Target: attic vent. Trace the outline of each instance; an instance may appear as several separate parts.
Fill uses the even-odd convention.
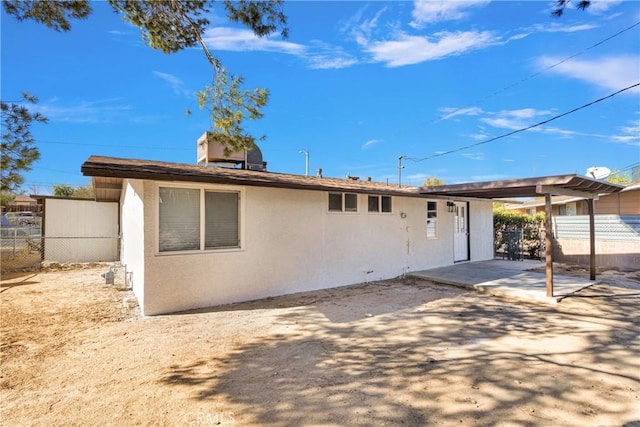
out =
[[[266,162],[263,161],[262,154],[257,144],[254,149],[250,151],[243,151],[231,153],[226,157],[224,153],[224,146],[222,142],[226,136],[210,132],[205,132],[197,141],[197,163],[205,165],[214,164],[218,165],[238,167],[240,165],[243,169],[247,169],[261,171],[266,171]]]

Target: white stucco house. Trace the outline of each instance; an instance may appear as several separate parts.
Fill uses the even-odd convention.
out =
[[[120,260],[125,266],[143,314],[152,315],[391,278],[413,271],[450,265],[456,262],[485,260],[493,258],[493,234],[492,201],[477,199],[461,199],[423,194],[418,187],[402,187],[369,181],[294,175],[232,168],[93,156],[82,165],[82,173],[92,177],[98,201],[119,201],[121,243]]]

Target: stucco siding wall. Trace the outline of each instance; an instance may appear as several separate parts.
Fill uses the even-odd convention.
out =
[[[145,305],[144,291],[145,279],[144,274],[145,270],[144,259],[144,228],[145,224],[144,217],[144,205],[143,201],[144,193],[144,182],[140,180],[125,180],[123,184],[123,192],[121,197],[122,203],[121,207],[122,229],[121,252],[121,263],[126,265],[126,271],[131,282],[133,291],[137,298],[141,309]]]
[[[179,254],[157,254],[157,202],[148,192],[157,193],[156,183],[147,182],[145,186],[145,285],[144,314],[156,314],[352,284],[395,277],[411,271],[452,264],[453,255],[452,236],[453,226],[452,215],[446,212],[446,202],[439,201],[439,238],[426,239],[426,199],[393,197],[393,213],[367,213],[367,195],[358,195],[358,213],[328,213],[328,193],[317,191],[225,186],[219,188],[240,190],[243,233],[242,249]],[[480,231],[487,233],[488,253],[492,253],[492,227]],[[491,215],[491,204],[471,208],[486,208],[487,214],[475,214],[486,223],[484,215]],[[483,256],[486,250],[472,250],[475,256]]]
[[[118,259],[118,203],[98,202],[89,200],[55,199],[46,199],[45,218],[44,224],[45,248],[44,259],[48,261],[63,262],[95,262],[114,261]]]

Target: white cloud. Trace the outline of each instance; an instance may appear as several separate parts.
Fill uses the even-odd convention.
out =
[[[267,37],[261,38],[255,35],[251,30],[227,27],[217,27],[206,30],[203,38],[206,45],[213,50],[238,51],[263,51],[276,52],[294,55],[303,55],[307,49],[303,45],[282,40],[273,40]]]
[[[490,138],[488,137],[490,136],[483,132],[478,132],[480,133],[477,133],[469,135],[469,136],[471,139],[479,141],[484,140]]]
[[[548,110],[538,110],[531,108],[524,108],[526,109],[509,110],[505,110],[492,114],[492,117],[481,118],[481,121],[494,127],[503,129],[516,130],[532,125],[542,117],[549,116],[552,112]]]
[[[180,96],[193,97],[194,93],[186,87],[183,81],[177,77],[171,74],[158,71],[153,71],[153,74],[165,81],[172,89],[175,94]]]
[[[610,9],[615,6],[623,2],[620,0],[599,0],[597,1],[593,1],[587,10],[590,14],[601,14],[606,13]]]
[[[413,20],[410,25],[417,28],[426,24],[450,20],[456,20],[465,18],[468,14],[466,9],[483,6],[489,3],[489,0],[476,0],[454,1],[448,0],[444,1],[440,0],[416,0],[414,3],[414,8],[412,12]]]
[[[478,107],[465,107],[461,108],[447,107],[442,107],[438,110],[443,113],[444,113],[440,120],[445,120],[461,115],[475,116],[484,113],[482,109]]]
[[[635,146],[640,146],[640,120],[635,120],[630,123],[630,126],[627,126],[620,128],[620,133],[616,135],[609,137],[615,142]]]
[[[358,63],[358,60],[348,53],[342,48],[338,46],[334,46],[318,40],[314,40],[310,44],[307,49],[306,57],[308,64],[311,69],[335,69],[346,68]]]
[[[419,63],[427,61],[441,59],[448,56],[457,55],[489,46],[497,43],[499,38],[487,31],[480,32],[468,31],[466,32],[442,32],[436,33],[432,36],[413,36],[403,33],[399,34],[395,40],[371,42],[365,49],[372,55],[374,60],[378,62],[383,62],[390,67],[395,67]]]
[[[358,63],[358,60],[354,58],[344,57],[334,57],[322,55],[314,55],[308,58],[309,66],[312,69],[338,69],[345,68],[349,67]]]
[[[594,24],[589,24],[567,25],[565,21],[559,22],[548,22],[544,24],[537,24],[530,27],[520,28],[515,30],[515,34],[506,38],[504,44],[519,40],[540,33],[572,33],[582,31],[586,31],[597,28],[599,26]]]
[[[546,33],[555,33],[559,32],[570,33],[589,30],[594,29],[599,27],[594,24],[565,25],[564,23],[553,22],[546,24],[538,24],[533,27],[533,32]]]
[[[121,102],[122,98],[111,98],[94,101],[79,101],[74,104],[68,105],[61,105],[57,97],[49,101],[37,105],[36,110],[51,120],[57,122],[84,123],[103,123],[120,122],[124,120],[130,121],[132,107]]]
[[[618,90],[634,84],[640,82],[640,55],[618,55],[616,56],[608,56],[590,60],[573,60],[564,62],[548,70],[549,71],[592,84],[611,90]],[[560,62],[560,58],[544,56],[538,59],[538,65],[542,68],[547,68]],[[628,94],[639,94],[640,90],[638,88],[625,92]]]
[[[485,160],[485,156],[484,153],[480,152],[478,153],[463,153],[462,156],[463,157],[470,159],[470,160],[483,161]]]
[[[359,45],[366,45],[371,38],[373,33],[378,28],[378,23],[382,15],[386,12],[387,8],[383,8],[377,11],[375,15],[370,19],[366,19],[362,20],[362,17],[367,7],[365,6],[358,11],[342,25],[341,32],[350,35]]]
[[[382,142],[382,140],[374,139],[373,139],[366,141],[361,147],[362,150],[367,149],[378,143]]]
[[[489,113],[488,117],[481,118],[480,121],[496,128],[514,131],[524,129],[551,117],[555,113],[551,110],[539,110],[532,108],[524,108],[513,110],[505,110],[495,113]],[[555,127],[543,126],[539,126],[527,130],[533,132],[539,132],[558,136],[564,138],[572,138],[576,136],[593,136]],[[471,138],[477,139],[472,134]]]
[[[251,30],[226,27],[211,28],[205,32],[204,40],[207,46],[213,50],[241,51],[264,51],[296,56],[305,59],[310,69],[337,69],[349,67],[358,63],[358,60],[339,47],[333,46],[316,40],[307,45],[280,40],[257,37]]]

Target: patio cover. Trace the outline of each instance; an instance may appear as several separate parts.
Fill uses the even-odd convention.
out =
[[[553,296],[552,224],[552,210],[551,195],[563,195],[587,199],[590,221],[590,280],[596,279],[595,251],[594,201],[601,194],[608,194],[621,191],[624,187],[619,185],[574,174],[532,178],[505,180],[426,187],[420,187],[420,194],[458,198],[465,198],[498,199],[521,197],[534,197],[544,195],[545,199],[546,261],[546,284],[547,296]]]

